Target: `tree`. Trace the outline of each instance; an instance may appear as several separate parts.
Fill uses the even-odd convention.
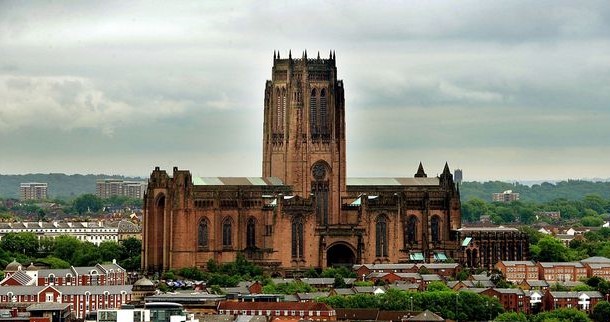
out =
[[[484,201],[480,199],[475,198],[464,203],[462,203],[462,218],[466,221],[472,222],[480,220],[480,216],[487,214],[488,210],[488,204]]]
[[[609,322],[610,320],[610,303],[606,301],[599,301],[595,306],[591,315],[591,317],[594,321],[599,322]]]
[[[4,236],[0,242],[0,247],[9,252],[26,254],[31,256],[36,254],[39,248],[37,237],[33,233],[27,232],[22,232],[20,233],[9,233]]]
[[[295,281],[295,282],[276,284],[271,283],[263,287],[263,294],[291,294],[313,292],[314,288],[307,284],[300,281]]]
[[[119,262],[121,266],[127,270],[131,271],[136,270],[140,268],[142,242],[135,238],[131,237],[120,242],[123,249],[123,256]]]
[[[94,213],[99,211],[103,206],[102,200],[96,196],[92,194],[87,194],[79,196],[75,199],[73,203],[73,207],[77,213],[81,214],[89,212],[93,212]]]
[[[102,261],[107,262],[107,261],[118,260],[124,257],[123,252],[124,254],[124,248],[115,241],[104,241],[98,246],[98,250]]]
[[[64,235],[60,235],[55,240],[55,244],[53,248],[53,256],[62,259],[74,265],[74,258],[76,253],[80,251],[80,247],[81,243],[77,238],[70,236]]]
[[[332,268],[332,267],[323,270],[320,276],[322,277],[329,278],[333,278],[337,276],[338,275],[345,278],[355,278],[357,277],[355,272],[354,272],[350,269],[346,267]]]
[[[559,240],[553,237],[549,236],[545,236],[538,241],[537,245],[539,248],[539,252],[537,258],[538,261],[545,262],[565,262],[570,260],[570,252],[568,248]]]
[[[70,268],[70,263],[66,261],[56,257],[50,256],[47,257],[42,259],[38,259],[38,262],[41,262],[46,264],[52,269],[63,269]]]
[[[582,218],[580,221],[583,226],[590,227],[597,227],[602,226],[604,222],[602,218],[597,215],[590,215]]]
[[[461,281],[467,280],[470,275],[469,271],[467,270],[463,270],[456,274],[456,280]]]
[[[310,268],[304,273],[304,277],[309,278],[315,278],[319,277],[319,275],[317,271],[313,268]]]
[[[439,291],[447,291],[451,290],[447,285],[442,282],[438,281],[432,281],[434,282],[430,282],[427,287],[427,291],[432,291],[430,292]]]
[[[528,322],[527,316],[525,314],[518,312],[506,312],[501,314],[500,314],[493,320],[495,321],[516,322]]]
[[[333,286],[335,288],[344,288],[348,285],[345,282],[344,278],[339,274],[338,274],[336,275],[335,276]]]
[[[533,322],[559,321],[560,322],[589,322],[591,321],[585,313],[576,309],[572,308],[562,308],[549,311],[543,312],[531,317],[530,321]]]
[[[75,266],[92,266],[102,261],[101,255],[98,251],[98,247],[96,247],[93,243],[89,242],[84,242],[80,244],[80,248],[78,252],[76,252],[71,263]]]

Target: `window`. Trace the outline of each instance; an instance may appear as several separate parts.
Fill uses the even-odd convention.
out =
[[[408,219],[407,224],[406,239],[409,244],[413,244],[416,243],[417,229],[417,217],[415,216],[410,216]]]
[[[318,161],[312,167],[311,172],[313,180],[312,183],[312,194],[313,192],[316,206],[316,217],[319,223],[326,226],[329,222],[329,196],[328,167],[326,163],[322,161]]]
[[[314,88],[311,93],[310,100],[310,118],[309,116],[310,124],[310,129],[311,135],[315,137],[318,133],[317,122],[317,116],[318,112],[317,105],[317,92],[315,88]]]
[[[286,110],[286,89],[284,88],[282,88],[282,102],[280,118],[280,122],[279,129],[281,133],[284,133],[285,118]]]
[[[246,238],[247,242],[247,247],[250,248],[255,248],[256,246],[256,223],[254,218],[250,218],[248,221],[247,226],[247,234]]]
[[[326,93],[325,89],[322,89],[320,93],[320,123],[319,127],[321,132],[324,136],[329,134],[328,127],[328,119],[327,106]]]
[[[431,232],[432,242],[434,242],[436,243],[440,241],[440,220],[438,216],[434,216],[431,220]]]
[[[280,90],[278,87],[276,90],[277,103],[276,101],[276,115],[275,119],[274,126],[275,133],[279,133],[280,121],[279,114],[280,116],[281,110],[281,95]]]
[[[292,223],[292,258],[303,258],[304,256],[303,241],[304,243],[303,234],[303,225],[302,218],[298,217],[299,218],[294,219]]]
[[[223,238],[223,247],[228,248],[232,247],[232,223],[230,218],[226,218],[223,222],[222,226]]]
[[[208,246],[209,233],[208,230],[208,223],[206,218],[202,218],[199,223],[198,230],[198,246],[201,248],[207,248]]]
[[[385,216],[382,215],[377,218],[376,229],[376,257],[388,257],[387,232],[387,224]]]

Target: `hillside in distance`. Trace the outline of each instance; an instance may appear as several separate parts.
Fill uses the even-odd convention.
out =
[[[461,200],[466,201],[477,198],[491,203],[492,193],[501,192],[508,190],[519,193],[521,201],[542,203],[560,198],[571,200],[581,200],[584,196],[594,194],[610,200],[610,182],[578,180],[569,180],[552,183],[544,183],[529,185],[524,184],[498,181],[478,182],[463,182],[460,186]],[[19,187],[22,182],[45,182],[49,184],[48,192],[50,200],[56,198],[69,200],[83,194],[95,193],[96,185],[96,180],[109,178],[138,181],[146,181],[146,178],[128,177],[119,175],[89,174],[85,175],[79,174],[68,175],[61,173],[45,174],[5,175],[0,175],[0,198],[19,198]]]
[[[0,175],[0,198],[19,198],[19,188],[21,183],[34,182],[48,183],[48,195],[50,199],[60,199],[69,200],[83,194],[95,193],[96,187],[96,180],[109,178],[138,181],[146,181],[146,179],[134,177],[127,177],[119,175],[109,175],[99,174],[95,175],[91,174],[85,175],[78,174],[68,175],[61,173],[52,173],[50,174],[36,174],[14,175]]]
[[[520,194],[520,201],[541,203],[561,198],[569,200],[580,200],[587,195],[598,195],[606,199],[610,199],[610,182],[606,182],[600,181],[596,182],[583,180],[569,180],[553,183],[546,182],[539,184],[528,185],[517,183],[512,183],[499,181],[477,182],[463,182],[460,186],[461,200],[466,201],[477,198],[487,202],[492,202],[492,193],[500,193],[507,190],[511,190]]]

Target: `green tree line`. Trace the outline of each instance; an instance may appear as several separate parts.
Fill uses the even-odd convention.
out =
[[[143,199],[136,199],[123,196],[113,196],[109,198],[103,199],[91,194],[85,194],[79,196],[68,202],[60,199],[50,200],[48,201],[60,205],[64,214],[81,215],[90,213],[94,214],[99,212],[105,207],[141,207],[143,203]],[[0,206],[0,216],[7,218],[23,216],[36,216],[38,220],[46,221],[51,214],[50,210],[43,208],[42,204],[38,201],[28,200],[16,204],[12,207]]]
[[[410,310],[419,311],[428,310],[435,312],[448,319],[466,321],[479,321],[492,319],[504,311],[501,305],[497,299],[483,296],[473,292],[456,292],[449,290],[437,290],[421,292],[409,292],[393,289],[388,289],[385,294],[376,295],[368,294],[358,294],[350,296],[332,296],[325,298],[320,298],[316,300],[327,304],[334,308],[375,308],[385,310]]]
[[[492,222],[498,224],[518,222],[525,224],[535,222],[537,212],[555,212],[559,211],[561,214],[561,220],[576,220],[585,226],[600,226],[609,215],[610,211],[610,197],[605,198],[598,195],[585,195],[582,199],[576,200],[569,200],[564,198],[547,201],[541,203],[524,201],[516,201],[508,203],[494,202],[487,202],[481,199],[475,198],[462,203],[462,220],[466,222],[475,222],[480,220],[481,216],[485,215],[489,215]],[[554,220],[547,217],[539,216],[539,220],[544,220],[549,222]]]
[[[606,199],[610,199],[610,181],[606,182],[596,182],[581,180],[568,180],[555,183],[551,183],[545,182],[540,184],[528,185],[517,183],[511,183],[499,181],[479,182],[464,182],[460,185],[461,201],[468,201],[475,198],[491,202],[493,193],[499,193],[507,190],[511,190],[520,194],[520,201],[540,203],[551,201],[556,199],[579,200],[588,195],[594,194]]]
[[[118,264],[127,270],[136,270],[140,269],[141,241],[134,238],[125,239],[119,243],[112,241],[104,241],[98,247],[92,243],[81,241],[74,237],[65,235],[54,238],[44,238],[39,241],[35,234],[28,232],[20,233],[7,233],[0,242],[0,266],[4,267],[15,259],[26,267],[31,263],[43,263],[52,268],[68,268],[72,266],[90,266],[99,263],[109,262],[116,258]]]

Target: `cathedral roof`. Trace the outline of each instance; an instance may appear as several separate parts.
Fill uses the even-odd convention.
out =
[[[353,178],[347,178],[347,185],[350,186],[439,186],[439,177],[430,177],[432,178],[424,177],[411,178],[407,177],[379,177],[357,178],[351,177]]]
[[[347,186],[358,186],[439,186],[439,177],[368,177],[364,178],[360,177],[347,178]],[[285,185],[282,180],[276,177],[192,177],[193,184],[197,186],[281,186]]]
[[[194,185],[223,185],[246,186],[280,186],[285,185],[280,178],[274,177],[193,177],[192,181]]]
[[[485,232],[494,231],[501,231],[499,232],[506,231],[504,232],[513,231],[519,231],[518,229],[510,227],[498,226],[496,227],[463,227],[457,230],[460,231],[487,231]]]

